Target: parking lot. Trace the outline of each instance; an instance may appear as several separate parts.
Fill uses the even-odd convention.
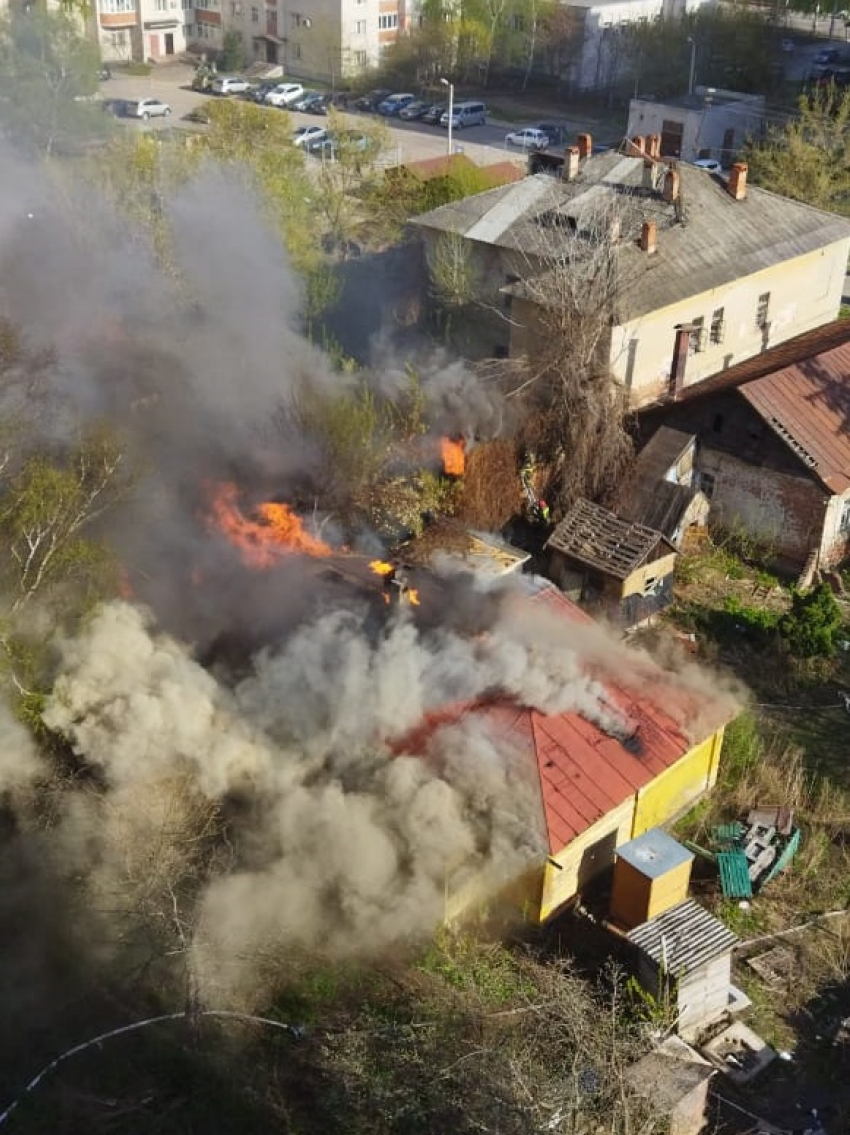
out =
[[[213,96],[191,90],[193,68],[181,63],[169,63],[157,67],[149,77],[130,76],[119,72],[101,84],[101,94],[106,99],[130,101],[148,97],[158,98],[170,105],[173,112],[170,117],[151,119],[147,122],[122,118],[118,120],[125,128],[132,130],[159,130],[164,128],[181,127],[198,130],[197,125],[187,121],[185,116]],[[440,156],[447,152],[448,136],[445,128],[426,125],[417,121],[402,122],[397,119],[380,119],[388,127],[392,141],[389,156],[391,161],[401,163]],[[465,153],[479,165],[509,159],[524,165],[525,157],[522,151],[505,145],[505,135],[518,126],[511,123],[490,124],[455,131],[453,135],[453,150]],[[290,112],[294,126],[324,121],[314,116]],[[364,120],[361,114],[345,114],[352,127]],[[280,114],[279,110],[269,107],[265,113]]]

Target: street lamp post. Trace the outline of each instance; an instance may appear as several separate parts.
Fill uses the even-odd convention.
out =
[[[445,78],[441,78],[440,83],[448,88],[449,93],[448,114],[448,128],[447,151],[450,157],[452,154],[453,109],[454,97],[454,84]]]
[[[695,37],[688,37],[688,41],[691,46],[689,79],[688,94],[693,94],[695,82],[696,52],[697,45]]]

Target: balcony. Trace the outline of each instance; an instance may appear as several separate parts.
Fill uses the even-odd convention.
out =
[[[107,29],[118,29],[132,27],[138,25],[138,17],[136,11],[130,11],[126,12],[114,13],[99,12],[99,22],[101,27]]]

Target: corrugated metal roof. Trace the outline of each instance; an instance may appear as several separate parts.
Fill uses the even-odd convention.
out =
[[[623,518],[589,501],[578,498],[548,539],[545,547],[558,550],[579,562],[597,568],[614,577],[623,580],[639,567],[649,561],[659,544],[665,544],[661,556],[675,550],[661,532]]]
[[[452,706],[426,716],[420,727],[395,744],[396,751],[422,752],[436,729],[454,724],[470,715],[478,716],[509,736],[536,762],[550,852],[554,855],[686,754],[692,745],[670,713],[670,689],[659,669],[659,683],[654,686],[651,675],[643,672],[632,690],[625,679],[610,680],[604,673],[593,673],[594,680],[604,688],[604,701],[599,703],[600,721],[609,716],[621,722],[623,727],[610,732],[578,711],[549,715],[502,700]],[[568,627],[594,624],[592,620],[552,585],[531,586],[527,589],[530,601],[543,603]],[[657,689],[657,698],[647,691]]]
[[[571,214],[581,228],[599,214],[600,196],[620,217],[622,238],[617,243],[619,267],[624,286],[618,301],[620,323],[660,309],[850,237],[850,221],[749,185],[745,201],[735,201],[720,181],[685,163],[678,164],[681,192],[676,207],[643,187],[643,159],[610,152],[586,160],[577,179],[566,183],[541,173],[511,186],[491,190],[439,208],[411,220],[413,224],[518,251],[543,264],[558,260],[570,238],[569,229],[540,223],[544,215],[554,212]],[[640,250],[638,239],[643,221],[656,221],[658,249],[651,257]]]
[[[700,966],[730,951],[738,941],[738,937],[721,922],[693,900],[686,900],[628,933],[629,940],[658,965],[665,965],[668,973],[677,978],[685,976]]]
[[[846,343],[809,359],[775,371],[740,388],[739,393],[832,494],[842,494],[850,487],[850,344]]]

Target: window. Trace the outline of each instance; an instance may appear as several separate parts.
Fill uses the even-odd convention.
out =
[[[156,11],[160,12],[164,12],[168,10],[168,0],[155,0],[155,7]]]
[[[716,479],[714,475],[707,473],[700,473],[698,480],[699,489],[710,499],[713,497],[716,485]]]
[[[724,341],[725,330],[724,308],[721,307],[713,312],[711,319],[710,332],[710,341],[714,344],[720,344]]]
[[[302,17],[300,13],[294,12],[290,14],[291,23],[292,27],[297,28],[301,27],[302,21]]]
[[[116,14],[130,12],[135,12],[136,9],[135,0],[102,0],[101,7],[102,12],[110,14]]]
[[[194,25],[190,23],[186,23],[184,26],[184,34],[187,39],[193,38],[195,34]]]
[[[110,42],[112,47],[120,49],[126,48],[127,44],[127,33],[122,30],[115,31],[110,34]]]
[[[387,14],[379,16],[378,26],[380,30],[387,30],[396,29],[398,26],[398,14]]]
[[[256,7],[251,7],[251,19],[252,23],[259,23],[259,9]]]
[[[365,35],[367,29],[366,24],[366,20],[357,20],[355,24],[355,35]]]
[[[302,48],[300,44],[291,44],[291,58],[295,60],[300,60],[302,57]]]
[[[840,532],[847,533],[850,529],[850,499],[843,502],[839,528]]]
[[[358,66],[365,66],[367,61],[367,51],[359,50],[353,53],[354,63]]]
[[[763,330],[767,327],[769,319],[770,293],[764,293],[759,296],[756,315],[756,325],[759,329]]]
[[[693,354],[704,350],[704,317],[701,316],[691,321],[692,329],[690,333],[689,342],[688,353]]]
[[[643,595],[651,595],[655,590],[658,583],[658,577],[654,576],[649,576],[644,580],[643,589]]]

